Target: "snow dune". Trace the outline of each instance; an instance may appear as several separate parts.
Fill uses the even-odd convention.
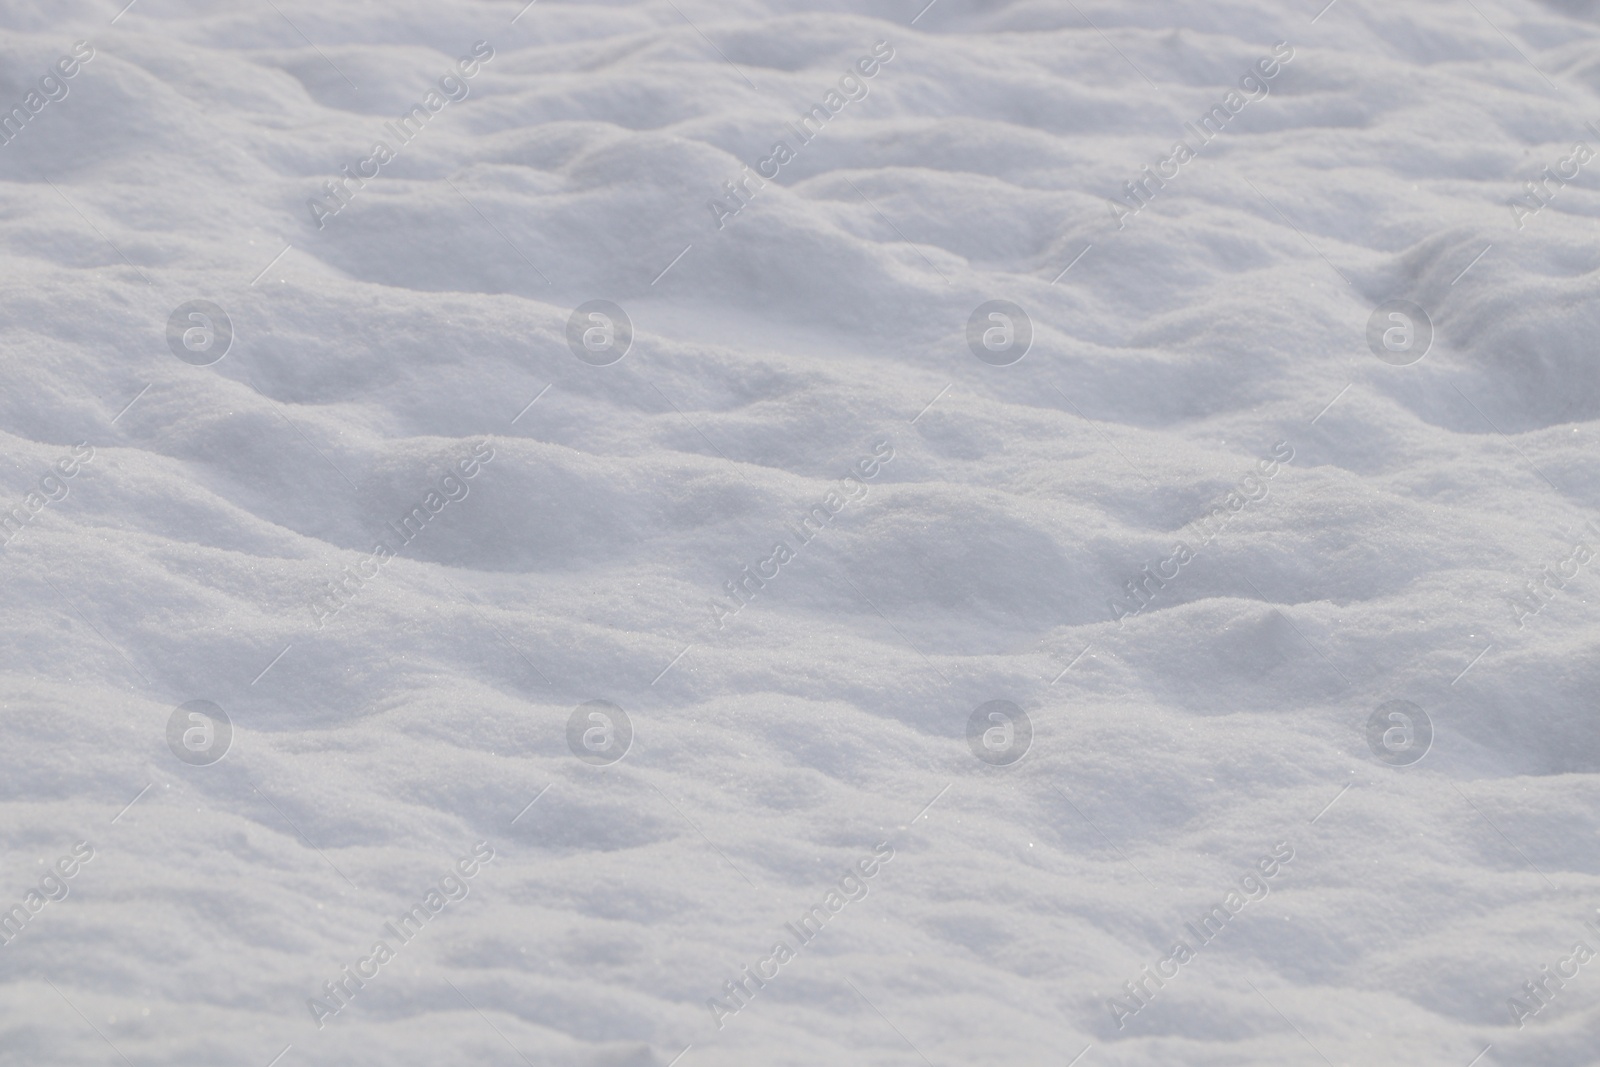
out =
[[[1583,0],[902,3],[268,4],[0,0],[0,108],[16,107],[0,148],[0,563],[8,592],[0,638],[0,1064],[954,1065],[1594,1064],[1600,1031],[1600,744],[1593,726],[1600,681],[1600,382],[1595,373],[1600,6]]]

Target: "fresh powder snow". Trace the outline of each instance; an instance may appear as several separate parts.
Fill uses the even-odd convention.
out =
[[[0,689],[0,1067],[558,1067],[1588,1065],[1600,1063],[1600,10],[1598,0],[907,0],[746,2],[0,0],[0,575],[6,595]]]

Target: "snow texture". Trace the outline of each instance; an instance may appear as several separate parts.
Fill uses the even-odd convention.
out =
[[[0,566],[5,596],[0,716],[0,1065],[736,1067],[806,1065],[1588,1065],[1600,1063],[1600,371],[1600,4],[1590,0],[993,0],[488,2],[0,0]]]

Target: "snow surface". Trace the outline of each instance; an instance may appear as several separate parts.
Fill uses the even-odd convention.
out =
[[[1573,947],[1600,948],[1600,693],[1597,233],[1600,127],[1600,5],[1590,0],[1040,0],[430,3],[0,0],[0,106],[29,112],[0,152],[0,408],[5,619],[0,679],[0,908],[22,908],[0,951],[0,1065],[1043,1065],[1600,1063],[1600,967]],[[1282,42],[1293,55],[1137,213],[1109,206]],[[323,188],[433,89],[438,113],[341,206]],[[1368,320],[1391,299],[1422,306],[1435,334],[1421,361],[1377,357]],[[625,356],[581,359],[568,341],[573,309],[599,299],[622,306],[633,331]],[[994,299],[1022,307],[1033,336],[1021,360],[976,358],[967,320]],[[1032,745],[1018,761],[969,742],[969,717],[993,700],[1026,712]],[[875,49],[891,53],[808,144],[790,128]],[[220,306],[234,336],[220,360],[184,311],[196,299]],[[585,732],[620,720],[633,732],[622,760],[583,759]],[[207,743],[194,701],[213,701],[233,727],[220,762]],[[349,966],[377,971],[343,1005],[324,990]],[[1402,720],[1368,719],[1393,700],[1420,708],[1407,750]],[[408,942],[385,927],[419,903],[431,917]],[[765,183],[745,178],[783,139],[793,153]],[[1210,944],[1187,930],[1216,904],[1229,919]],[[831,918],[805,943],[788,928],[815,905]]]

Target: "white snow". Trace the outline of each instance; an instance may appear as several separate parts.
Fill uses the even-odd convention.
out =
[[[0,155],[0,572],[6,592],[0,691],[0,1065],[959,1065],[1593,1064],[1600,1061],[1600,656],[1599,295],[1600,5],[1591,0],[1254,0],[629,3],[0,0]],[[429,913],[406,940],[387,931],[416,906]],[[1027,323],[969,317],[1014,303]],[[1189,125],[1225,110],[1207,144]]]

